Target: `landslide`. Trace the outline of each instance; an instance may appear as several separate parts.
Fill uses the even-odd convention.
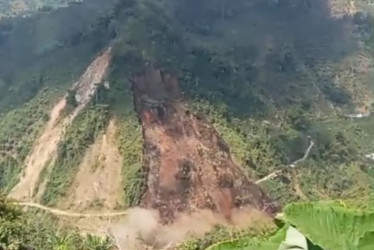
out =
[[[64,108],[66,104],[65,97],[62,100],[58,102],[52,110],[50,116],[50,118],[46,127],[42,134],[35,144],[32,151],[26,159],[25,163],[25,167],[22,175],[19,182],[11,192],[10,197],[20,200],[29,199],[33,197],[36,186],[41,172],[48,162],[48,161],[52,159],[64,130],[64,124],[59,124],[56,126],[60,117],[61,112]]]
[[[95,59],[88,67],[87,69],[80,79],[73,85],[73,89],[79,97],[77,104],[70,116],[62,117],[62,112],[65,108],[67,103],[67,95],[63,98],[55,105],[50,114],[50,117],[48,122],[40,136],[35,143],[30,153],[27,157],[24,164],[24,168],[18,183],[9,194],[11,198],[19,200],[33,200],[36,193],[39,181],[46,181],[40,179],[41,174],[48,164],[53,164],[56,159],[57,152],[59,143],[63,138],[65,131],[80,112],[86,107],[105,75],[111,57],[109,48]]]
[[[147,174],[147,189],[142,201],[145,207],[159,210],[162,223],[171,223],[179,213],[188,212],[198,209],[209,209],[222,215],[228,220],[232,218],[234,210],[246,207],[250,207],[270,213],[277,211],[277,206],[265,193],[259,186],[248,180],[240,167],[233,162],[228,146],[215,129],[202,115],[192,113],[180,97],[177,78],[153,67],[149,66],[144,72],[133,79],[133,89],[135,105],[143,128],[144,146],[144,163]]]
[[[86,151],[83,159],[79,167],[78,173],[76,174],[74,182],[71,187],[67,197],[60,203],[59,207],[64,207],[78,211],[82,211],[95,208],[100,209],[114,210],[123,196],[121,192],[123,191],[121,187],[122,168],[123,160],[118,150],[118,144],[115,137],[118,128],[116,120],[111,119],[104,133],[97,138],[94,143]]]

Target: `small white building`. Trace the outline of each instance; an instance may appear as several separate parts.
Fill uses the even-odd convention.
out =
[[[370,116],[370,113],[359,113],[357,114],[349,114],[345,115],[345,117],[353,119],[358,119],[368,117]]]
[[[374,153],[369,154],[365,155],[365,157],[371,160],[374,160]]]

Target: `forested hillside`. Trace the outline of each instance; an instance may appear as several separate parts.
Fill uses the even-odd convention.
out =
[[[213,222],[238,224],[242,221],[261,220],[264,227],[234,232],[235,237],[249,237],[260,233],[266,235],[275,228],[270,219],[290,203],[340,199],[345,207],[372,211],[374,202],[374,129],[373,107],[374,7],[365,1],[323,0],[158,0],[87,0],[67,4],[71,1],[0,1],[0,190],[8,199],[0,199],[7,217],[18,221],[29,220],[30,210],[22,216],[7,203],[18,202],[46,205],[75,213],[106,213],[138,206],[159,214],[158,221],[168,225],[158,232],[159,243],[145,235],[142,243],[157,249],[170,243],[174,248],[182,239],[170,234],[171,227],[178,224],[180,232],[194,226],[182,220],[187,215],[194,221],[196,212],[209,211],[212,215],[201,220],[211,228]],[[85,232],[108,236],[100,243],[113,242],[107,249],[123,243],[112,230],[118,223],[101,220],[89,222],[52,218],[57,220],[61,235],[75,227]],[[219,228],[202,238],[186,243],[186,249],[203,249],[228,237],[227,229]],[[68,249],[87,249],[80,237],[67,241]],[[16,244],[39,244],[30,237]],[[16,241],[0,238],[0,248]],[[300,214],[314,212],[301,210]]]
[[[371,72],[371,17],[366,13],[337,17],[331,15],[328,1],[261,1],[236,1],[230,4],[223,1],[199,2],[169,1],[152,2],[141,1],[132,4],[133,14],[123,13],[126,25],[121,27],[116,51],[114,58],[115,67],[134,67],[134,62],[153,63],[166,71],[179,76],[186,100],[194,111],[205,113],[228,143],[235,158],[246,170],[253,179],[259,179],[276,170],[282,170],[282,174],[273,180],[263,183],[273,195],[284,202],[300,199],[341,198],[354,198],[360,192],[359,197],[367,197],[370,192],[368,182],[360,181],[363,187],[357,186],[357,179],[371,181],[366,172],[370,168],[363,154],[369,153],[372,148],[370,137],[372,133],[367,126],[371,117],[355,121],[343,118],[347,114],[356,113],[370,114],[372,93]],[[309,157],[294,169],[290,168],[291,163],[303,156],[311,140],[315,143]],[[129,70],[132,74],[139,72],[139,67]]]

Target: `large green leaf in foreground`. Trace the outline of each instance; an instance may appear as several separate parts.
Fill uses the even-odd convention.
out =
[[[365,212],[346,208],[339,202],[330,201],[328,202],[306,203],[297,203],[288,205],[284,210],[281,218],[287,224],[275,234],[268,238],[243,238],[235,240],[217,243],[206,250],[274,250],[297,249],[306,249],[304,244],[300,232],[310,240],[314,244],[309,244],[308,250],[322,249],[325,250],[374,250],[374,212]],[[286,225],[288,224],[294,226],[298,230],[290,230],[294,228]]]
[[[330,205],[315,203],[296,203],[288,205],[284,210],[283,219],[286,223],[288,223],[294,226],[306,236],[311,241],[325,250],[359,250],[374,249],[374,243],[372,234],[365,234],[365,233],[374,231],[374,213],[365,213],[361,211],[347,209],[341,206]]]
[[[374,248],[373,246],[374,242],[374,232],[367,232],[359,241],[358,249],[361,250],[373,250]]]

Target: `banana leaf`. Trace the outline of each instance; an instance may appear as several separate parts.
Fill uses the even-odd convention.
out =
[[[356,250],[367,249],[363,247],[373,250],[374,248],[374,241],[369,241],[371,234],[364,235],[365,233],[374,231],[374,213],[366,213],[362,211],[348,209],[342,206],[313,203],[294,203],[285,207],[283,215],[283,220],[287,223],[294,226],[310,240],[314,244],[325,250]]]

